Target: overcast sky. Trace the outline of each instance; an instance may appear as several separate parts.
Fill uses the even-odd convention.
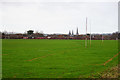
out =
[[[86,16],[88,19],[88,32],[90,32],[90,23],[91,25],[91,32],[94,33],[111,33],[117,31],[118,31],[118,0],[103,0],[105,1],[101,0],[97,1],[98,0],[91,0],[91,2],[87,0],[63,0],[65,1],[61,0],[1,0],[0,3],[0,14],[2,18],[0,21],[0,31],[6,31],[4,30],[11,32],[17,32],[22,33],[28,30],[41,31],[43,31],[43,33],[61,33],[66,34],[70,31],[68,30],[73,30],[75,34],[77,26],[80,34],[84,34],[85,32],[85,26]]]

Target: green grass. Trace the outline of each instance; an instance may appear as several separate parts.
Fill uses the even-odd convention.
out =
[[[118,41],[112,40],[104,40],[103,44],[101,41],[102,40],[92,40],[92,45],[90,46],[88,40],[88,45],[86,49],[84,43],[86,42],[83,40],[19,40],[5,39],[7,40],[2,40],[2,62],[3,66],[2,68],[3,72],[2,76],[4,77],[2,78],[80,78],[87,78],[92,75],[96,75],[96,74],[105,70],[118,64],[118,57],[114,58],[112,61],[108,62],[105,66],[101,65],[94,65],[97,64],[102,64],[111,58],[116,54],[118,53]],[[99,78],[99,76],[95,76],[98,78]],[[28,61],[28,60],[32,60],[33,61]]]

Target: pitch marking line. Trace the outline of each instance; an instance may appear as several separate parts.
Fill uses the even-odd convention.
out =
[[[43,56],[35,58],[28,60],[24,60],[27,61],[32,61],[40,58],[44,58],[51,55],[55,55],[56,53],[52,54],[50,54]],[[65,52],[61,53],[62,54]]]
[[[1,55],[9,55],[7,54],[0,54]]]
[[[114,59],[112,58],[114,58],[120,54],[120,52],[115,55],[110,59],[106,61],[103,65],[105,65],[112,60]]]
[[[113,58],[114,58],[120,54],[120,52],[118,53],[108,60],[104,63],[102,64],[90,64],[93,65],[104,65],[104,66],[109,62],[113,60]]]
[[[32,61],[40,58],[44,58],[51,55],[56,55],[54,54],[48,54],[48,55],[35,58],[28,60],[25,61]]]

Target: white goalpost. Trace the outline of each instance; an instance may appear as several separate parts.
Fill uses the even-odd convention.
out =
[[[85,43],[85,47],[87,47],[87,36],[88,24],[88,18],[86,16],[86,32]],[[92,38],[91,33],[91,21],[89,20],[90,32],[90,36],[89,34],[90,38],[89,36],[90,43],[89,43],[91,47],[91,42]]]
[[[87,16],[86,18],[86,36],[85,43],[85,47],[87,47]]]
[[[91,45],[91,19],[90,21],[90,47]]]
[[[104,38],[103,35],[103,31],[102,33],[102,44],[103,42]]]

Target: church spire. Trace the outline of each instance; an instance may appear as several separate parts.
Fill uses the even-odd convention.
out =
[[[69,29],[69,35],[71,35],[71,31]]]
[[[79,35],[78,30],[78,26],[77,28],[76,35]]]

